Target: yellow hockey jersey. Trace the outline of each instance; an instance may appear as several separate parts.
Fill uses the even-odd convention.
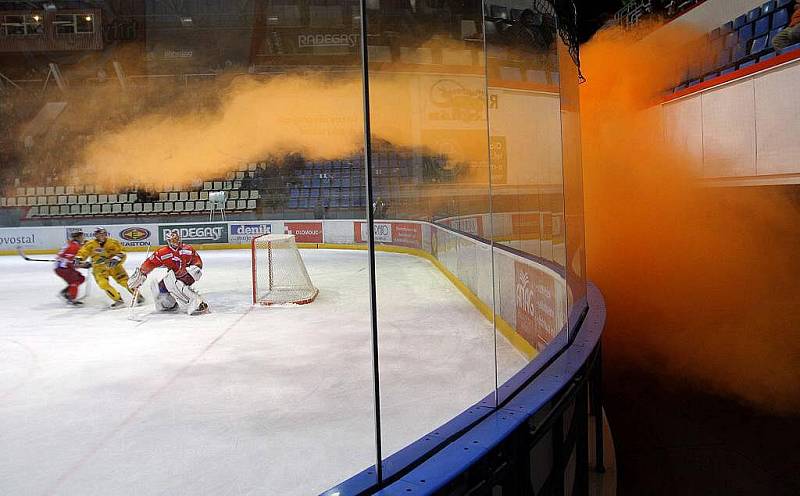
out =
[[[121,258],[120,264],[124,263],[127,256],[122,245],[118,240],[108,237],[102,246],[96,239],[88,240],[75,256],[83,260],[91,259],[93,266],[103,265],[106,264],[107,260],[117,255]]]

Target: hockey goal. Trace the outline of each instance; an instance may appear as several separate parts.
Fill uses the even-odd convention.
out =
[[[265,305],[284,304],[304,304],[311,303],[317,296],[318,290],[312,283],[295,242],[295,236],[291,234],[265,234],[253,238],[251,243],[253,304],[258,303]]]

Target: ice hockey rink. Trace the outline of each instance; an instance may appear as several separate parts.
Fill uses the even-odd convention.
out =
[[[108,310],[109,299],[94,285],[82,308],[68,306],[56,295],[63,285],[47,263],[27,262],[16,256],[0,258],[0,495],[252,494],[269,495],[315,494],[375,463],[374,417],[367,260],[367,252],[346,250],[301,250],[303,258],[320,295],[313,304],[288,308],[251,306],[250,254],[247,250],[204,251],[205,273],[197,287],[211,307],[210,314],[155,313],[148,292],[148,304],[136,308],[134,321],[128,308]],[[492,326],[430,261],[410,255],[378,252],[377,267],[383,446],[386,457],[444,423],[495,389],[495,346],[501,383],[527,362],[499,333],[496,342]],[[130,272],[144,259],[144,253],[131,253],[126,265]]]

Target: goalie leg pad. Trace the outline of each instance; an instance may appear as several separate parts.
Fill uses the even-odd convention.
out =
[[[171,295],[162,281],[153,281],[151,288],[154,299],[154,303],[156,311],[167,311],[176,310],[178,306],[178,303],[175,298]]]
[[[169,294],[173,296],[177,301],[187,305],[191,302],[199,300],[202,301],[202,299],[192,288],[176,278],[174,272],[169,271],[162,281]]]

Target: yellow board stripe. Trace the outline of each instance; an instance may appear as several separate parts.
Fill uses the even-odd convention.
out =
[[[521,353],[529,359],[534,358],[539,352],[526,340],[507,322],[499,315],[495,313],[482,301],[459,279],[453,274],[436,258],[424,250],[408,247],[385,245],[376,245],[376,251],[407,254],[427,259],[466,297],[487,320],[494,323],[497,330]],[[332,249],[355,250],[367,250],[367,245],[357,244],[304,243],[297,243],[299,249]],[[220,244],[192,244],[196,249],[202,250],[250,249],[250,244],[240,244],[222,243]],[[31,255],[56,254],[59,250],[25,250],[25,253]],[[127,252],[142,252],[147,251],[149,247],[126,247]],[[0,255],[17,255],[17,251],[0,251]]]

